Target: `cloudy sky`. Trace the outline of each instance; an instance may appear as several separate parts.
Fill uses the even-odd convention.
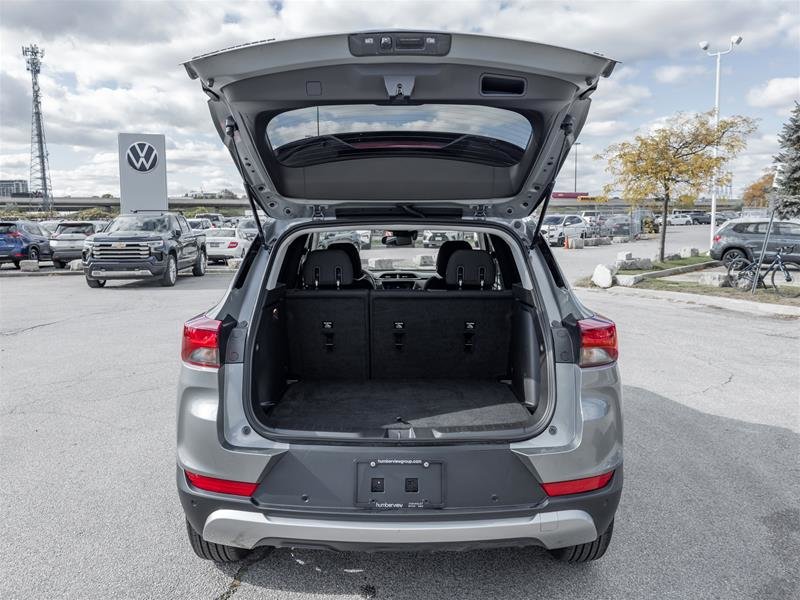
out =
[[[46,49],[41,79],[52,182],[56,195],[119,194],[116,135],[120,131],[163,133],[167,136],[168,179],[170,195],[201,189],[212,192],[224,187],[242,191],[235,172],[211,124],[198,82],[189,80],[179,63],[198,54],[264,38],[285,38],[324,32],[395,28],[452,30],[511,36],[601,53],[624,62],[609,79],[601,81],[580,145],[578,187],[593,194],[606,180],[602,164],[590,158],[609,144],[648,129],[678,111],[704,111],[713,108],[713,60],[699,50],[697,41],[708,40],[713,50],[726,48],[731,34],[742,34],[745,42],[723,60],[721,113],[757,116],[760,125],[746,152],[733,165],[735,194],[767,168],[777,147],[776,136],[800,89],[800,4],[795,0],[612,2],[539,2],[515,0],[401,1],[283,0],[243,2],[122,2],[100,1],[19,2],[4,0],[0,3],[0,178],[28,178],[30,143],[30,80],[19,47],[34,42]],[[572,190],[572,168],[565,168],[555,189]]]

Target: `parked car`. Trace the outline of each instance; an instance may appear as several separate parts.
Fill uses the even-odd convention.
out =
[[[209,219],[205,218],[188,218],[187,221],[191,229],[195,231],[203,231],[208,230],[213,228],[213,224]]]
[[[0,264],[8,262],[12,263],[15,268],[20,268],[20,260],[33,260],[37,261],[47,259],[51,256],[51,248],[49,240],[49,233],[41,228],[38,224],[30,221],[19,220],[15,221],[0,221]]]
[[[94,225],[94,229],[95,233],[101,232],[107,227],[111,220],[92,220],[88,222],[90,222]]]
[[[237,228],[242,235],[249,241],[253,241],[258,234],[258,230],[256,222],[253,218],[247,218],[239,222]]]
[[[84,241],[96,232],[94,223],[87,221],[62,221],[57,225],[55,230],[50,237],[50,244],[52,252],[52,261],[55,268],[63,268],[69,261],[81,258],[83,249]]]
[[[325,248],[329,247],[330,245],[345,242],[350,243],[357,248],[361,248],[361,235],[356,231],[349,231],[343,232],[331,232],[325,233],[320,236],[320,247]]]
[[[443,243],[452,239],[448,232],[442,231],[426,231],[423,235],[423,248],[440,248]]]
[[[667,220],[668,225],[693,225],[693,220],[691,216],[687,214],[679,213],[675,213],[668,215]],[[656,224],[661,226],[663,222],[663,216],[659,214],[656,218]]]
[[[58,225],[63,219],[50,219],[48,220],[36,221],[36,224],[45,232],[49,235],[53,233]]]
[[[603,234],[609,236],[630,236],[631,232],[630,227],[630,217],[627,215],[614,215],[607,218],[603,224],[601,229]]]
[[[452,33],[390,32],[337,35],[246,45],[192,59],[184,68],[206,88],[214,81],[210,112],[220,135],[240,166],[254,203],[273,219],[265,236],[261,234],[222,300],[184,325],[178,390],[176,481],[191,547],[198,556],[220,562],[241,560],[256,546],[291,546],[346,550],[421,550],[512,545],[543,545],[558,559],[573,563],[597,559],[608,549],[623,482],[621,389],[615,324],[583,307],[561,274],[546,240],[520,222],[544,206],[560,166],[549,156],[566,157],[590,108],[584,99],[617,64],[607,57],[523,41]],[[442,243],[435,272],[382,271],[374,282],[357,277],[362,266],[357,249],[320,247],[327,234],[350,227],[389,231],[396,240],[411,240],[425,230],[455,231],[477,241],[477,249],[462,239]],[[559,216],[554,232],[584,232],[584,219]],[[416,248],[406,242],[380,249],[390,259],[415,256]],[[318,109],[336,136],[312,136]],[[382,287],[381,281],[407,281],[406,292]],[[531,136],[531,124],[560,120]]]
[[[545,238],[551,246],[563,246],[565,238],[584,238],[588,236],[591,230],[591,226],[586,221],[583,217],[576,215],[562,215],[555,214],[548,215],[544,218],[541,230]]]
[[[220,213],[200,213],[195,215],[195,218],[206,219],[212,223],[212,227],[222,227],[224,216]]]
[[[582,211],[580,216],[589,224],[592,226],[599,227],[605,220],[605,215],[599,211],[591,210]]]
[[[694,224],[702,224],[707,225],[711,224],[711,213],[705,213],[698,215],[692,215],[692,219]],[[723,223],[729,219],[721,213],[717,213],[715,216],[715,222],[718,226]]]
[[[218,228],[206,231],[206,244],[208,256],[208,260],[212,262],[223,261],[233,258],[240,258],[244,256],[251,242],[245,236],[241,231],[235,228]]]
[[[728,221],[718,229],[714,237],[710,255],[714,260],[722,260],[726,265],[736,259],[743,258],[754,261],[760,255],[766,235],[769,220],[761,218],[741,218]],[[774,221],[764,258],[766,262],[771,262],[778,248],[795,245],[791,253],[783,255],[784,261],[800,264],[800,221],[796,220]]]
[[[191,269],[194,276],[201,276],[205,274],[207,262],[205,234],[191,229],[182,214],[147,212],[120,215],[111,222],[104,232],[95,234],[84,242],[83,253],[84,274],[89,287],[96,288],[104,287],[108,279],[158,279],[163,286],[175,286],[179,270]]]
[[[359,242],[361,250],[367,250],[371,249],[372,245],[372,241],[371,237],[372,233],[371,230],[360,230],[356,232],[359,234],[360,242]]]

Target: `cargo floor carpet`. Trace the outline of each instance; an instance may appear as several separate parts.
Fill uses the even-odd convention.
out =
[[[269,411],[265,423],[270,428],[312,431],[349,432],[395,426],[399,423],[408,423],[417,428],[462,428],[479,430],[524,426],[531,415],[526,407],[517,400],[509,386],[493,380],[432,380],[300,381],[290,385],[280,402]]]

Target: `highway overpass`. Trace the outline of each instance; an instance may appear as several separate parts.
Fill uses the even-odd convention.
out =
[[[169,209],[180,209],[190,207],[203,206],[212,209],[226,208],[245,209],[249,208],[249,204],[246,198],[222,198],[202,199],[181,196],[168,198]],[[75,211],[90,208],[101,208],[119,210],[119,198],[81,197],[57,197],[53,199],[54,211]],[[0,201],[0,207],[9,207],[13,206],[20,209],[34,209],[41,206],[41,198],[27,197],[13,197],[1,196]]]

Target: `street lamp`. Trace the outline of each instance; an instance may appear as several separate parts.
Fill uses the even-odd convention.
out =
[[[730,52],[744,40],[740,35],[731,36],[728,49],[723,51],[713,52],[708,52],[709,44],[706,40],[699,42],[700,49],[706,52],[707,56],[716,57],[715,103],[714,111],[715,123],[715,135],[719,126],[719,117],[720,113],[719,108],[720,82],[721,60],[721,56]],[[716,181],[712,181],[711,218],[709,237],[709,249],[712,247],[716,226],[717,186]],[[716,161],[718,155],[718,147],[716,143],[713,149],[713,156]]]
[[[581,145],[581,142],[574,142],[573,147],[575,152],[574,157],[574,192],[577,193],[577,185],[578,163],[578,146]]]

